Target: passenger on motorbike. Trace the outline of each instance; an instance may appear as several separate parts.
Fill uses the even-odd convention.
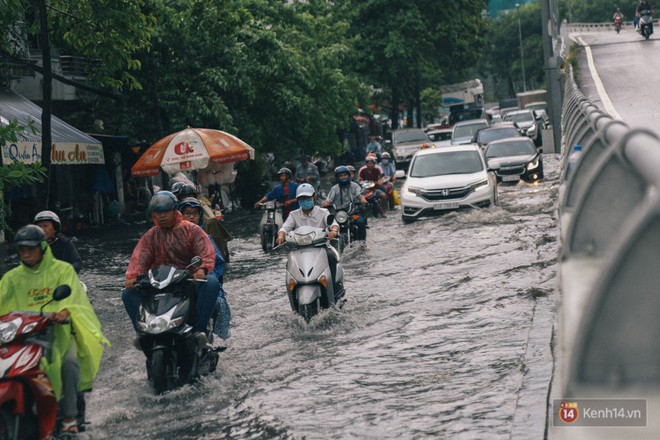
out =
[[[200,197],[199,192],[196,186],[190,183],[180,182],[176,182],[171,186],[172,192],[177,196],[177,200],[180,201],[190,197],[196,198],[201,203],[204,222],[203,229],[210,235],[215,243],[221,251],[224,261],[228,262],[229,258],[228,241],[232,240],[233,236],[226,228],[223,223],[219,221],[210,206],[211,202]]]
[[[368,181],[375,182],[378,188],[373,195],[380,200],[381,217],[386,217],[388,199],[387,197],[386,190],[382,189],[384,182],[382,169],[376,165],[376,157],[373,155],[368,155],[365,159],[365,165],[360,170],[358,174],[358,182]]]
[[[619,7],[617,7],[615,12],[612,19],[616,21],[618,19],[623,20],[624,16]]]
[[[160,265],[167,265],[182,269],[188,266],[193,257],[198,256],[202,258],[202,264],[193,275],[196,280],[206,280],[206,282],[195,283],[196,295],[196,309],[194,313],[193,331],[200,342],[206,341],[205,330],[215,308],[219,283],[217,278],[212,275],[216,256],[213,245],[207,234],[198,225],[183,220],[182,214],[177,210],[177,198],[169,191],[159,191],[152,198],[148,207],[155,225],[142,236],[132,254],[126,273],[125,289],[121,295],[127,312],[135,328],[140,304],[147,293],[134,287],[138,276]]]
[[[394,196],[394,189],[392,183],[397,181],[396,174],[396,168],[394,164],[391,160],[391,156],[388,152],[384,152],[381,157],[381,161],[379,165],[382,170],[385,177],[389,177],[389,181],[383,184],[383,188],[386,193],[388,197],[389,202],[389,206],[393,209],[395,205]]]
[[[327,196],[327,200],[323,202],[323,207],[327,207],[333,204],[337,210],[343,210],[348,211],[350,204],[359,201],[362,205],[368,202],[361,194],[362,189],[360,185],[350,180],[350,172],[348,168],[344,166],[340,166],[335,169],[335,175],[337,182],[331,189]],[[355,223],[358,229],[358,240],[366,240],[366,219],[360,210],[356,210],[353,215],[357,216]]]
[[[49,319],[58,325],[53,328],[53,344],[45,361],[44,369],[54,387],[63,419],[62,431],[73,436],[78,432],[77,420],[79,392],[90,390],[99,368],[103,350],[102,344],[109,344],[101,331],[101,325],[92,307],[72,266],[55,258],[42,229],[35,225],[28,225],[19,229],[14,239],[20,260],[20,265],[6,273],[0,281],[0,316],[13,310],[39,312],[42,306],[52,299],[52,294],[58,286],[67,285],[71,288],[71,294],[68,298],[48,304],[43,310],[49,313]]]
[[[290,169],[286,168],[281,168],[278,172],[278,177],[280,184],[276,186],[269,192],[255,203],[255,208],[261,204],[268,200],[276,200],[283,205],[282,216],[285,221],[290,212],[299,208],[296,198],[296,191],[298,187],[298,184],[292,181],[292,173]]]
[[[54,258],[71,264],[74,268],[76,273],[79,273],[82,267],[82,260],[72,240],[61,233],[61,222],[58,216],[53,211],[40,211],[34,218],[33,223],[40,227],[43,231],[46,237],[47,242],[51,248]]]
[[[220,337],[214,340],[214,342],[221,338],[224,345],[229,336],[229,328],[231,317],[231,313],[223,287],[224,261],[220,250],[215,243],[210,235],[209,235],[215,251],[215,266],[211,274],[215,276],[219,282],[218,299],[217,297],[216,308],[218,313],[214,331]],[[198,200],[194,198],[187,198],[179,203],[178,208],[184,219],[203,228],[203,217],[202,206]]]
[[[376,140],[376,136],[374,135],[370,135],[369,138],[369,142],[366,146],[366,150],[367,154],[373,154],[378,158],[380,158],[383,152],[382,151],[382,145]]]
[[[356,172],[355,167],[351,165],[348,165],[346,166],[350,173],[350,180],[357,183],[358,181],[356,177]]]
[[[327,235],[328,240],[334,239],[337,235],[339,231],[339,225],[335,220],[328,225],[328,217],[330,214],[328,210],[315,205],[316,196],[314,187],[309,184],[302,184],[298,187],[296,195],[300,208],[292,212],[283,225],[278,233],[277,244],[280,245],[284,243],[286,239],[286,234],[302,226],[311,226],[330,230]],[[335,295],[337,300],[344,295],[345,290],[342,284],[336,281],[336,273],[338,258],[337,252],[328,242],[326,249],[328,261],[333,279]]]

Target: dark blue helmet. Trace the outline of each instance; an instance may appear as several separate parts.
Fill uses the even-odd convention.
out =
[[[177,198],[172,192],[168,191],[158,191],[152,198],[149,204],[149,212],[160,212],[176,210],[177,208]]]

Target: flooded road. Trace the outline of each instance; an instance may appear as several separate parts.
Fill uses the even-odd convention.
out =
[[[196,386],[188,386],[163,396],[155,396],[147,384],[143,355],[132,347],[133,333],[118,294],[131,250],[146,227],[116,226],[95,236],[86,232],[78,242],[86,267],[81,277],[89,286],[94,305],[113,346],[106,351],[94,392],[88,399],[89,439],[135,438],[146,439],[402,438],[509,439],[521,390],[531,384],[542,385],[546,378],[528,365],[527,344],[538,300],[555,301],[557,243],[556,212],[559,157],[545,155],[546,180],[537,185],[500,186],[500,207],[453,213],[403,226],[399,214],[371,221],[367,244],[349,249],[343,258],[348,300],[343,310],[326,312],[308,326],[291,312],[284,288],[284,256],[262,254],[256,233],[260,213],[229,214],[228,228],[238,236],[230,244],[232,259],[224,282],[233,315],[231,346],[221,358],[217,373]],[[549,344],[546,352],[533,354],[545,364],[552,363]]]

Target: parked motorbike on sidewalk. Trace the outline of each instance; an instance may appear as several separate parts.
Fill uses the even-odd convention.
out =
[[[0,341],[3,345],[0,354],[0,438],[9,440],[28,439],[50,439],[56,428],[58,404],[53,387],[48,377],[40,367],[41,359],[50,348],[49,331],[54,323],[43,315],[43,308],[52,301],[60,301],[71,295],[70,286],[62,285],[55,289],[52,300],[42,306],[40,313],[15,311],[0,317]]]
[[[325,230],[309,226],[303,226],[289,233],[284,244],[277,248],[289,251],[286,269],[286,288],[292,310],[301,315],[307,323],[322,310],[336,305],[334,282],[327,254],[327,234]],[[338,261],[336,271],[337,285],[343,287],[343,269]]]
[[[614,21],[615,29],[618,35],[619,32],[620,33],[622,25],[622,19],[620,18],[616,18]]]
[[[274,200],[270,200],[260,204],[261,208],[264,209],[264,213],[260,222],[259,230],[261,243],[262,248],[264,252],[268,253],[275,247],[275,243],[279,229],[281,228],[283,224],[282,205]]]
[[[199,267],[202,261],[200,257],[195,257],[184,270],[165,265],[150,270],[148,274],[139,276],[136,282],[136,288],[148,292],[140,305],[137,323],[138,333],[137,344],[146,356],[146,366],[148,379],[157,395],[195,381],[201,376],[209,374],[215,371],[219,358],[218,350],[214,349],[204,341],[197,340],[192,329],[192,316],[195,309],[195,283],[206,281],[192,279],[190,270]],[[206,333],[210,343],[214,336],[212,332],[213,322],[209,322]]]
[[[640,10],[639,28],[639,33],[643,36],[647,41],[652,33],[653,35],[653,21],[651,15],[653,11],[649,10]]]

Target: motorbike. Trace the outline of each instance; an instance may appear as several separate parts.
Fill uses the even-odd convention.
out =
[[[364,181],[360,184],[362,187],[362,195],[366,198],[368,203],[368,207],[367,211],[370,216],[377,217],[381,216],[381,210],[380,201],[378,197],[376,197],[375,193],[378,188],[377,182],[369,181]],[[390,176],[383,176],[383,185],[387,185],[390,180]]]
[[[40,312],[24,312],[16,311],[0,317],[0,341],[2,345],[0,352],[0,438],[9,440],[28,439],[50,439],[56,428],[58,404],[53,387],[48,377],[40,367],[41,359],[50,348],[49,331],[53,323],[43,313],[44,307],[54,301],[60,301],[70,296],[72,290],[67,284],[55,288],[52,299],[41,307]]]
[[[336,305],[334,285],[326,251],[328,238],[324,229],[310,226],[303,226],[289,233],[284,244],[277,248],[283,248],[288,251],[285,282],[288,296],[292,310],[302,316],[307,323],[323,309],[327,309]],[[337,282],[343,284],[343,270],[339,262],[336,271]]]
[[[330,205],[329,210],[334,216],[340,228],[338,237],[337,238],[337,249],[341,255],[345,249],[349,244],[358,239],[359,234],[357,225],[355,221],[359,218],[358,213],[361,207],[354,203],[350,203],[347,209],[337,209],[335,205]]]
[[[652,27],[653,23],[652,22],[652,15],[651,17],[652,11],[650,10],[640,10],[639,31],[640,33],[647,41],[653,32]]]
[[[622,19],[620,18],[616,18],[614,21],[615,29],[618,35],[619,32],[620,33],[622,25]]]
[[[260,205],[265,211],[260,222],[259,230],[262,248],[264,252],[269,253],[275,246],[275,242],[279,230],[283,224],[282,207],[283,205],[273,200],[260,204]]]
[[[200,257],[194,257],[190,264],[184,270],[165,265],[161,265],[138,277],[136,283],[136,288],[149,293],[144,298],[140,306],[137,323],[138,331],[137,347],[143,351],[146,357],[147,377],[157,395],[185,384],[195,382],[200,376],[209,374],[215,371],[219,358],[219,350],[213,349],[208,343],[197,340],[192,329],[192,315],[195,308],[195,283],[206,281],[192,279],[190,270],[199,267],[202,261]],[[206,330],[207,338],[213,338],[212,328],[214,324],[210,322]]]

